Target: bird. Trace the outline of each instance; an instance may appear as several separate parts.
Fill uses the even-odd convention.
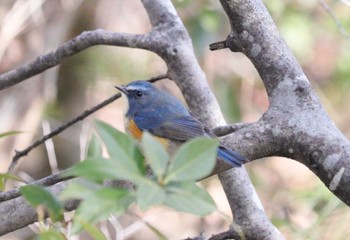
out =
[[[191,139],[198,137],[203,137],[216,138],[216,136],[206,128],[204,124],[193,115],[181,101],[174,96],[158,89],[155,85],[147,81],[141,80],[137,80],[125,85],[115,86],[122,94],[127,99],[125,111],[125,130],[138,140],[142,138],[143,133],[146,131],[155,137],[166,149],[172,155],[181,144]],[[238,167],[247,162],[247,159],[236,152],[220,144],[217,151],[217,158],[222,160],[234,167]]]

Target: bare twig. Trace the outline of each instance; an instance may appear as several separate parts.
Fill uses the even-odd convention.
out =
[[[48,134],[43,136],[42,138],[36,141],[25,149],[18,151],[16,150],[9,168],[7,173],[11,173],[16,165],[18,161],[21,157],[25,156],[32,150],[42,144],[47,140],[57,135],[66,129],[79,121],[83,120],[83,119],[105,106],[111,103],[122,96],[118,93],[105,100],[99,104],[83,112],[83,113],[67,122]]]
[[[328,4],[323,0],[319,0],[319,2],[321,5],[323,7],[333,20],[334,21],[342,36],[347,39],[350,39],[350,35],[346,30],[338,18],[334,13]]]
[[[148,81],[152,83],[156,83],[154,82],[168,78],[168,75],[166,74],[162,74],[151,78],[146,81]]]
[[[100,103],[93,107],[89,109],[84,111],[83,113],[67,122],[48,134],[43,136],[42,138],[36,141],[32,144],[26,148],[20,151],[16,151],[8,170],[8,173],[11,173],[16,165],[18,161],[21,157],[25,156],[32,150],[42,144],[49,139],[57,135],[66,129],[79,121],[83,120],[84,119],[88,116],[100,109],[111,103],[122,96],[121,95],[120,93],[117,93]],[[161,74],[163,75],[156,76],[147,80],[153,83],[159,80],[161,80],[167,78],[167,74]]]
[[[212,51],[213,51],[226,48],[227,47],[226,44],[226,39],[225,41],[221,41],[212,43],[209,45],[209,49]]]

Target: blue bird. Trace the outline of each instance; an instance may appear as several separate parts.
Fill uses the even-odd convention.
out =
[[[203,124],[189,112],[189,110],[175,97],[158,89],[152,84],[146,81],[133,81],[125,86],[116,86],[116,88],[122,92],[122,95],[126,96],[128,105],[125,117],[126,130],[137,139],[141,139],[144,131],[148,132],[157,138],[168,151],[172,153],[184,142],[192,138],[205,136],[215,138],[215,135],[205,128]],[[246,162],[246,158],[235,152],[221,145],[218,148],[217,158],[225,161],[234,167],[238,167]]]

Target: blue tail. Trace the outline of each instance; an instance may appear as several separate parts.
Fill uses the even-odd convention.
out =
[[[247,162],[247,159],[239,154],[222,146],[219,146],[218,151],[218,158],[228,163],[232,166],[235,167],[239,167],[243,164]]]

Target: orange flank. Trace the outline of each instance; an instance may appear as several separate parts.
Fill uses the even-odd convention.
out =
[[[126,129],[135,139],[140,140],[141,140],[142,136],[143,133],[141,129],[139,129],[134,120],[131,119],[127,124]]]
[[[129,120],[126,126],[126,129],[135,139],[140,140],[141,140],[143,133],[143,132],[136,124],[134,120]],[[165,138],[153,136],[166,148],[164,149],[168,149],[169,145],[169,141]]]

